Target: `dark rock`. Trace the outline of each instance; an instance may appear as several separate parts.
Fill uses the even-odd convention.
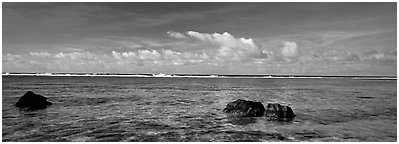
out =
[[[266,108],[266,115],[267,117],[278,118],[286,118],[290,119],[295,117],[296,116],[291,108],[292,107],[287,106],[283,106],[277,103],[269,103]]]
[[[36,94],[31,91],[28,91],[20,98],[16,104],[16,108],[17,107],[21,109],[28,110],[34,110],[43,109],[50,105],[52,105],[52,103],[47,101],[47,98],[43,96]]]
[[[228,103],[225,109],[223,109],[224,112],[233,114],[237,116],[250,117],[264,116],[265,109],[262,103],[261,102],[245,101],[247,100],[238,99],[238,100]]]

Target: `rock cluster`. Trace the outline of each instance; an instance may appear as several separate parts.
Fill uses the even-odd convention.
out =
[[[225,109],[223,109],[224,112],[235,115],[235,116],[250,117],[254,117],[265,116],[270,118],[285,119],[290,119],[295,117],[295,115],[291,107],[287,106],[284,106],[277,103],[268,103],[266,107],[260,102],[249,101],[241,99],[236,100],[236,101],[228,103]]]

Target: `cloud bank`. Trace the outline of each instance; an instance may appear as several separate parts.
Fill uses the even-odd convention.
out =
[[[299,56],[299,52],[298,45],[297,46],[296,42],[292,42],[288,41],[286,42],[284,42],[284,46],[281,50],[281,53],[283,57],[294,57]]]
[[[117,64],[119,65],[132,64],[139,65],[141,66],[147,63],[162,65],[176,65],[193,64],[205,61],[209,58],[208,57],[206,53],[196,53],[180,52],[169,50],[158,50],[160,51],[152,50],[139,50],[136,52],[120,52],[112,51],[112,53],[113,57],[117,60]]]
[[[244,38],[237,38],[227,32],[221,33],[212,33],[214,34],[196,32],[194,31],[188,31],[185,35],[181,33],[175,32],[168,32],[169,36],[180,39],[190,37],[200,41],[206,42],[210,44],[214,45],[218,47],[217,53],[215,58],[219,60],[245,60],[253,58],[266,58],[267,56],[267,52],[261,50],[259,45],[252,40],[254,39],[248,38],[250,39]]]
[[[175,39],[171,40],[119,37],[106,37],[112,42],[124,42],[119,45],[111,45],[103,48],[94,46],[90,48],[82,49],[74,47],[67,50],[39,51],[21,54],[3,54],[3,70],[9,72],[121,72],[136,73],[161,72],[165,73],[169,72],[216,73],[258,73],[262,74],[267,73],[286,73],[299,73],[303,74],[307,73],[322,74],[327,71],[334,73],[346,73],[351,74],[350,71],[363,71],[362,67],[353,67],[359,64],[365,67],[378,65],[381,72],[390,73],[396,69],[385,67],[396,65],[396,50],[367,48],[347,49],[340,47],[335,47],[328,45],[323,46],[324,42],[318,44],[310,43],[303,39],[287,38],[277,38],[269,40],[263,40],[256,39],[256,43],[252,38],[238,38],[227,32],[221,33],[202,33],[193,31],[189,31],[184,33],[169,31],[167,35]],[[262,50],[259,44],[259,42],[266,46]],[[120,48],[121,44],[128,48]],[[146,44],[149,41],[156,44]]]

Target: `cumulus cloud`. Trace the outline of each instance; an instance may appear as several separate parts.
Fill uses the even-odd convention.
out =
[[[42,58],[65,59],[73,60],[86,59],[97,59],[97,57],[93,54],[89,52],[74,52],[64,53],[62,52],[53,54],[46,52],[29,52],[30,56],[33,56],[33,58],[37,57],[38,58]]]
[[[265,58],[267,57],[267,53],[266,53],[260,49],[259,45],[255,43],[252,39],[240,38],[236,38],[232,35],[227,32],[222,33],[207,34],[209,33],[202,33],[193,31],[189,31],[186,33],[188,37],[189,36],[199,40],[202,41],[208,42],[212,44],[216,45],[219,47],[218,52],[216,56],[216,58],[221,59],[233,59],[238,60],[254,58]]]
[[[170,64],[177,65],[190,64],[202,62],[208,59],[209,58],[207,54],[203,52],[201,53],[178,52],[177,51],[167,50],[163,49],[158,51],[154,50],[140,50],[136,52],[119,52],[113,51],[112,54],[114,58],[118,61],[118,64],[129,64],[144,65],[144,63],[161,64],[169,65]]]
[[[132,52],[125,52],[121,53],[113,51],[112,52],[113,57],[117,60],[117,64],[120,65],[129,64],[135,62],[135,60],[136,54]]]
[[[172,31],[168,31],[167,34],[171,37],[178,39],[183,39],[187,38],[184,34],[177,32]]]
[[[50,53],[46,52],[30,52],[30,55],[34,56],[43,57],[51,57],[52,55]]]
[[[57,54],[52,55],[55,57],[53,58],[63,58],[73,60],[82,60],[97,59],[95,55],[89,52],[77,52],[63,53],[61,52]]]
[[[156,66],[185,65],[192,65],[201,63],[209,59],[208,55],[204,52],[181,52],[170,50],[160,49],[162,50],[141,50],[122,52],[113,51],[110,53],[105,54],[101,53],[81,52],[61,52],[57,53],[39,52],[33,52],[19,55],[11,54],[7,54],[3,55],[3,65],[6,71],[35,72],[51,71],[54,72],[88,72],[111,71],[119,69],[130,71],[135,70],[139,67],[144,69],[151,70],[151,67]]]
[[[382,51],[372,50],[369,50],[361,52],[343,51],[334,51],[326,52],[325,59],[330,59],[336,61],[368,61],[381,62],[396,61],[396,51]]]
[[[341,59],[344,61],[359,61],[360,59],[359,55],[355,53],[348,53],[347,55],[343,55],[345,56]]]
[[[103,60],[107,59],[103,56],[98,55],[88,52],[69,52],[65,53],[61,52],[59,53],[37,52],[32,52],[27,54],[15,55],[11,54],[3,55],[3,63],[6,70],[11,71],[32,72],[36,71],[37,72],[51,71],[55,72],[60,71],[67,72],[65,71],[73,72],[77,72],[92,71],[101,70],[105,69],[106,65]]]
[[[139,50],[138,53],[139,58],[143,60],[157,60],[161,58],[161,56],[157,51],[153,50],[152,51],[148,50]]]
[[[299,52],[298,45],[297,46],[296,42],[294,42],[286,41],[285,43],[284,41],[284,46],[285,47],[281,48],[281,53],[283,57],[295,57],[299,56]]]
[[[3,53],[2,57],[2,61],[5,62],[13,62],[18,60],[22,58],[22,56],[21,55],[13,54],[8,54],[4,55]]]
[[[315,53],[314,52],[313,57],[319,60],[323,60],[334,61],[338,62],[343,61],[349,62],[360,61],[365,60],[363,55],[362,57],[361,54],[358,53],[353,51],[345,50],[329,50],[331,51],[319,52]]]
[[[386,61],[396,61],[397,57],[396,54],[396,50],[392,51],[381,52],[379,51],[373,50],[369,50],[364,52],[363,52],[361,57],[363,61],[364,60],[369,60]]]
[[[2,62],[3,72],[7,71],[8,72],[29,72],[30,68],[31,70],[30,60],[26,59],[23,55],[15,54],[3,54],[2,57]]]
[[[208,60],[209,58],[207,54],[203,52],[199,53],[182,52],[178,52],[170,50],[162,50],[162,54],[163,59],[170,63],[174,64],[172,65],[192,64],[200,63]]]
[[[186,60],[193,59],[203,59],[205,60],[209,58],[207,54],[203,52],[201,53],[196,53],[182,52],[178,52],[170,50],[162,50],[163,58],[166,59],[188,59]]]

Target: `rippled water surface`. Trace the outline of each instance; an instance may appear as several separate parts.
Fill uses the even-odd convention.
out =
[[[204,141],[340,141],[397,141],[397,113],[396,80],[363,80],[341,79],[273,79],[177,78],[132,78],[110,77],[46,77],[24,76],[2,76],[2,141],[140,141],[183,141],[187,142]],[[297,116],[293,121],[286,122],[270,121],[263,117],[251,118],[239,118],[229,117],[221,111],[227,104],[239,98],[261,102],[265,105],[269,102],[277,102],[291,106]],[[14,105],[19,98],[28,90],[47,97],[54,104],[46,109],[37,111],[20,111]]]

